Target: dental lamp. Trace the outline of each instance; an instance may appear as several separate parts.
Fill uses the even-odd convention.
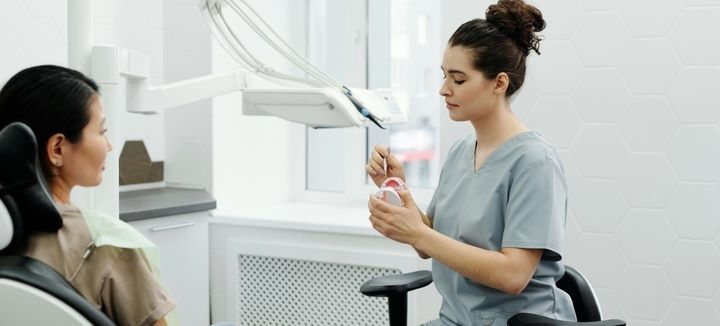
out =
[[[145,54],[114,46],[92,46],[92,0],[73,0],[68,3],[69,47],[69,62],[80,71],[89,72],[102,89],[106,118],[107,136],[111,143],[120,144],[124,141],[120,134],[120,113],[124,111],[142,114],[158,114],[166,109],[236,91],[241,91],[243,113],[247,115],[270,115],[316,128],[366,127],[374,124],[381,127],[407,122],[406,111],[398,105],[390,90],[370,90],[347,87],[320,70],[293,49],[243,0],[200,0],[199,7],[215,38],[241,67],[231,71],[213,74],[162,85],[148,85],[149,59]],[[264,64],[238,36],[238,29],[230,25],[228,21],[243,22],[266,43],[279,54],[306,73],[309,78],[302,78],[279,72]],[[119,214],[119,182],[105,182],[91,191],[75,192],[74,202],[114,215]],[[118,152],[110,152],[107,159],[108,163],[105,173],[106,180],[119,180]],[[277,87],[269,88],[252,87],[255,75],[276,83]]]
[[[119,60],[119,69],[108,73],[119,74],[127,79],[127,90],[126,107],[129,112],[145,114],[157,114],[167,108],[240,90],[243,98],[243,113],[247,115],[270,115],[317,128],[362,127],[372,124],[384,129],[386,125],[399,124],[407,122],[406,112],[399,107],[391,91],[387,89],[370,90],[347,87],[316,67],[291,47],[243,0],[201,0],[200,9],[209,27],[219,44],[244,68],[230,72],[205,76],[159,86],[147,86],[148,57],[139,53],[121,49],[94,48],[93,59],[105,57],[113,61]],[[252,54],[228,22],[227,11],[235,14],[275,51],[314,79],[308,79],[281,73],[266,65],[256,56]],[[297,85],[292,87],[254,88],[249,83],[249,73],[277,83],[281,82]],[[93,74],[110,66],[101,61],[93,60]]]

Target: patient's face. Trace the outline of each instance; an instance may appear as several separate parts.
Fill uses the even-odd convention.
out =
[[[89,106],[90,114],[90,120],[83,130],[82,140],[76,144],[69,144],[67,155],[63,157],[63,167],[60,171],[60,176],[68,185],[93,186],[99,185],[102,180],[102,172],[105,168],[105,161],[107,154],[112,148],[105,134],[106,130],[104,125],[105,119],[101,102],[97,96],[94,96]]]

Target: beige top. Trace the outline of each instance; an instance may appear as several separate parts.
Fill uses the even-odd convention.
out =
[[[57,207],[63,219],[63,227],[56,233],[39,233],[30,237],[26,255],[46,263],[62,275],[92,304],[103,312],[120,326],[152,325],[169,313],[176,305],[158,283],[142,250],[120,248],[109,246],[94,247],[91,235],[79,209],[71,204],[58,204]]]

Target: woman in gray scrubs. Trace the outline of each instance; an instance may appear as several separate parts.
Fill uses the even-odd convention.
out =
[[[438,318],[427,325],[506,325],[507,319],[520,312],[530,312],[562,320],[576,320],[569,296],[554,285],[564,272],[562,258],[563,238],[567,207],[567,190],[563,167],[555,150],[536,132],[529,130],[512,112],[509,99],[521,87],[525,77],[527,55],[532,51],[539,53],[539,38],[535,33],[544,29],[545,23],[538,9],[519,0],[501,0],[486,10],[486,19],[475,19],[461,25],[449,40],[441,67],[445,78],[439,93],[445,98],[449,117],[455,121],[470,121],[475,132],[452,146],[442,170],[439,183],[425,215],[418,209],[408,191],[399,191],[405,206],[394,206],[371,196],[369,201],[370,221],[377,231],[389,238],[410,245],[424,258],[433,258],[433,274],[434,284],[444,299]],[[382,146],[377,146],[368,161],[367,171],[378,186],[388,177],[404,178],[402,164]],[[387,176],[384,172],[383,160],[387,161]]]

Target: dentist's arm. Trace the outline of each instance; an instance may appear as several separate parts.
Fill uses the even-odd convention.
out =
[[[543,253],[543,249],[503,248],[499,251],[493,251],[480,248],[458,241],[436,231],[429,227],[424,220],[408,191],[400,191],[399,194],[405,205],[404,207],[394,206],[374,197],[370,196],[369,206],[371,215],[370,220],[374,228],[383,235],[394,240],[411,245],[418,252],[430,257],[462,275],[474,281],[507,293],[516,295],[523,291],[533,275]]]

